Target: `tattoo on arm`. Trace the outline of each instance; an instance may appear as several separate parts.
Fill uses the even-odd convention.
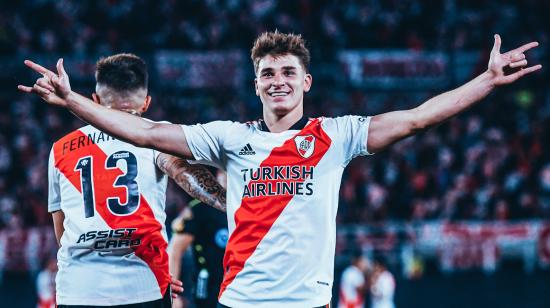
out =
[[[157,158],[156,163],[160,170],[162,171],[175,181],[177,185],[187,192],[190,196],[199,200],[221,211],[226,212],[226,191],[218,182],[215,177],[206,167],[199,165],[195,165],[189,164],[185,159],[162,153]]]

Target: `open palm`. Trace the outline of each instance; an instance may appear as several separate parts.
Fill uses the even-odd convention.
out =
[[[541,64],[527,67],[528,63],[525,56],[525,52],[530,49],[538,46],[538,42],[531,42],[505,53],[500,54],[501,40],[500,36],[497,33],[494,37],[494,45],[491,52],[488,66],[488,70],[492,75],[494,79],[494,85],[502,85],[511,83],[525,75],[540,69],[542,67]]]

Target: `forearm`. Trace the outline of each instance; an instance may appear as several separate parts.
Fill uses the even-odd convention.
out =
[[[77,93],[71,92],[65,100],[67,108],[79,117],[97,128],[110,134],[114,137],[137,146],[151,148],[163,152],[187,158],[192,158],[193,156],[187,144],[184,132],[179,125],[148,121],[138,116],[121,111],[104,107]]]
[[[205,166],[189,164],[186,160],[166,154],[160,154],[157,160],[157,166],[166,174],[175,181],[175,183],[185,191],[192,197],[223,212],[226,212],[226,190],[218,182],[215,177]]]
[[[184,251],[182,251],[182,247],[176,247],[175,243],[171,243],[173,244],[169,246],[169,271],[172,277],[176,277],[176,278],[180,276],[181,268],[181,261]],[[178,235],[173,235],[176,236]]]
[[[64,213],[60,210],[52,213],[52,218],[53,220],[55,237],[59,247],[61,247],[61,238],[64,232],[64,224],[63,226],[65,215],[64,217]]]
[[[421,105],[413,109],[414,116],[413,131],[421,130],[427,128],[437,125],[467,109],[487,96],[494,87],[491,73],[485,72],[472,80],[456,89],[449,91],[432,98]]]
[[[137,116],[118,110],[108,108],[96,103],[89,99],[75,92],[70,92],[66,99],[67,108],[77,116],[88,123],[103,131],[107,132],[117,138],[138,146],[148,146],[150,142],[147,139],[147,131],[153,127],[155,123],[147,121]]]
[[[172,238],[170,242],[168,251],[169,255],[169,271],[172,277],[179,277],[181,270],[181,265],[182,257],[186,250],[190,246],[194,239],[193,235],[185,234],[175,233]]]

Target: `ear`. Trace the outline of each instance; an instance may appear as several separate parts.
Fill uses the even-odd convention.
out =
[[[258,86],[258,82],[257,78],[254,79],[255,89],[255,94],[258,96],[260,96],[260,92]]]
[[[100,104],[102,103],[100,103],[100,99],[99,97],[96,93],[92,93],[92,98],[95,103]]]
[[[148,109],[150,105],[151,101],[151,96],[147,95],[149,96],[146,96],[144,103],[140,110],[140,114],[141,114],[145,113]]]
[[[304,83],[304,92],[309,92],[310,89],[312,84],[312,75],[310,74],[305,74]]]

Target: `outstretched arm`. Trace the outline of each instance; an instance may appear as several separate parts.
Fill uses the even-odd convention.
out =
[[[423,130],[439,124],[465,110],[484,98],[497,86],[509,84],[530,73],[540,69],[541,65],[528,67],[524,52],[539,45],[537,42],[532,42],[503,54],[500,53],[501,40],[499,35],[495,35],[495,41],[491,53],[487,71],[478,76],[474,79],[458,88],[444,93],[430,99],[414,109],[391,112],[373,116],[369,126],[369,137],[367,141],[367,149],[372,153],[378,152],[400,140],[415,134]],[[513,73],[505,74],[505,69],[511,69]]]
[[[223,212],[226,212],[226,191],[221,184],[217,181],[215,177],[208,169],[201,165],[189,164],[185,159],[162,153],[157,158],[157,167],[175,181],[177,185],[187,192],[190,196]]]
[[[63,60],[59,59],[57,63],[57,74],[29,60],[25,60],[25,65],[42,75],[32,87],[19,85],[18,89],[27,93],[34,93],[50,104],[56,105],[67,108],[77,116],[101,130],[106,132],[120,139],[138,146],[152,148],[160,151],[192,159],[193,156],[187,144],[184,132],[179,125],[149,122],[137,116],[102,106],[83,96],[72,91],[70,85],[69,78],[63,67]]]

